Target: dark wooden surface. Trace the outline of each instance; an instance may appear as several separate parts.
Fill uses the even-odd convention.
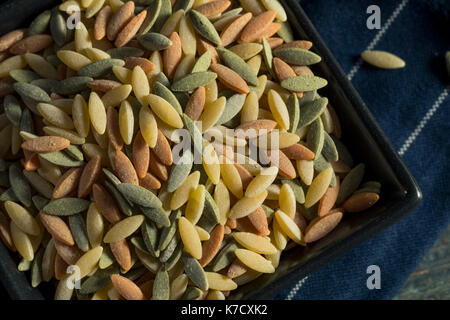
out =
[[[404,300],[408,300],[412,299],[419,300],[450,300],[450,225],[444,234],[427,254],[414,273],[413,272],[405,285],[397,295],[395,299]]]

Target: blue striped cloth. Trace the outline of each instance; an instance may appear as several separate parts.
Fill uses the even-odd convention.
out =
[[[276,299],[392,299],[428,251],[450,222],[450,189],[448,185],[450,174],[450,96],[450,79],[445,66],[445,52],[450,50],[449,0],[381,0],[376,3],[381,9],[381,30],[370,30],[366,28],[367,8],[375,2],[371,0],[302,0],[300,3],[372,112],[401,155],[422,188],[424,200],[416,211],[390,228],[300,281],[278,295]],[[361,62],[359,56],[362,51],[371,49],[389,51],[403,58],[407,64],[404,69],[389,71],[377,69]],[[381,272],[381,289],[369,290],[365,284],[369,275],[365,272],[370,265],[379,265]]]

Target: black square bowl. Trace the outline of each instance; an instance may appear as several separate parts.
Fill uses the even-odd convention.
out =
[[[313,50],[322,57],[322,62],[313,68],[315,73],[327,79],[330,84],[320,92],[328,98],[338,114],[343,127],[343,139],[357,162],[365,162],[368,176],[382,183],[381,199],[375,206],[366,212],[346,215],[339,226],[326,237],[306,247],[296,247],[283,253],[279,266],[274,274],[264,275],[232,292],[229,299],[271,299],[280,291],[289,287],[299,280],[406,216],[419,204],[422,198],[421,192],[415,180],[345,74],[296,0],[281,0],[288,14],[288,18],[296,39],[307,39],[314,43]],[[37,288],[31,288],[28,274],[17,271],[17,255],[8,251],[2,243],[0,249],[0,279],[12,299],[38,299],[51,298],[53,294],[51,285],[42,284]],[[28,25],[33,17],[42,11],[58,3],[54,0],[10,0],[0,6],[0,35],[19,27]]]

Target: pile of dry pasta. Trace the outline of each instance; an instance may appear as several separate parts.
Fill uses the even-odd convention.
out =
[[[262,274],[275,272],[283,252],[297,245],[305,246],[324,237],[338,225],[345,212],[362,212],[378,201],[381,185],[375,181],[364,182],[365,164],[355,164],[351,154],[341,141],[341,126],[335,110],[319,92],[328,82],[313,73],[309,66],[321,62],[320,56],[310,50],[313,44],[306,40],[294,40],[285,9],[277,0],[140,0],[124,2],[120,0],[68,0],[37,16],[27,28],[14,30],[0,37],[0,203],[0,237],[5,245],[20,256],[19,270],[30,271],[32,287],[48,281],[55,284],[55,299],[154,299],[224,299],[239,286],[254,280]]]

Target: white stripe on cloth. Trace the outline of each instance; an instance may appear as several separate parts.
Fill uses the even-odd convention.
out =
[[[399,155],[403,156],[405,153],[421,133],[425,126],[431,118],[436,112],[448,96],[450,92],[450,86],[447,86],[444,90],[439,96],[432,106],[421,120],[417,126],[411,134],[405,141],[399,151]]]
[[[383,26],[376,35],[374,39],[370,43],[366,49],[367,50],[373,50],[378,43],[382,37],[387,31],[398,16],[402,11],[409,1],[410,0],[403,0],[396,8]],[[307,276],[296,283],[289,293],[288,293],[285,300],[292,300],[294,297],[304,284],[308,278]],[[355,75],[359,70],[363,62],[363,61],[360,57],[357,62],[350,71],[347,76],[350,81],[352,80]],[[421,128],[418,133],[420,134]],[[414,141],[415,137],[411,140]],[[435,110],[430,116],[435,112]],[[425,123],[428,121],[426,119]],[[410,146],[408,145],[406,149]],[[448,89],[447,92],[448,95]]]
[[[410,0],[403,0],[396,8],[383,26],[376,35],[374,39],[372,40],[368,46],[365,51],[369,50],[373,50],[380,40],[382,36],[383,36],[393,23],[404,8],[409,1]],[[352,80],[355,75],[359,70],[363,62],[363,61],[360,57],[358,60],[351,70],[347,76],[349,80]]]
[[[291,290],[286,297],[286,300],[292,300],[296,294],[304,284],[308,277],[306,277],[297,282],[297,283]]]

